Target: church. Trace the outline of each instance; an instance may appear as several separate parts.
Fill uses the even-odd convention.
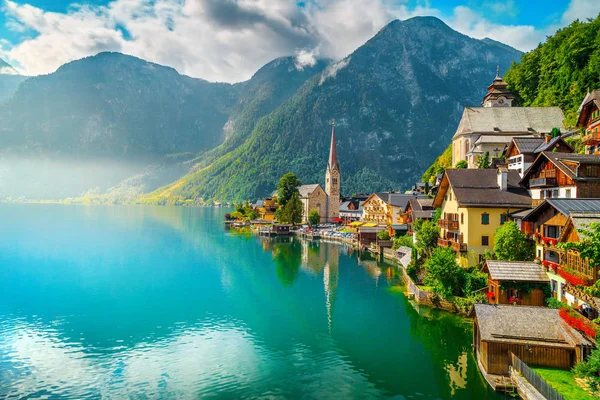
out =
[[[313,184],[303,185],[299,187],[300,198],[303,208],[302,222],[307,223],[308,215],[311,210],[317,210],[321,218],[321,223],[332,222],[339,217],[340,197],[340,170],[337,156],[335,130],[335,124],[332,124],[332,130],[329,157],[326,169],[325,178],[325,189],[319,184]]]
[[[461,160],[467,161],[468,168],[476,168],[479,160],[487,152],[490,158],[501,156],[506,146],[510,144],[514,137],[536,137],[541,138],[550,133],[554,127],[564,130],[564,116],[562,110],[558,107],[515,107],[512,103],[516,96],[508,89],[508,84],[502,80],[497,70],[496,76],[482,102],[482,107],[465,107],[462,117],[452,141],[452,165],[454,166]]]

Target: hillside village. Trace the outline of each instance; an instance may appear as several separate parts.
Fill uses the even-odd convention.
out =
[[[326,166],[325,189],[319,184],[302,185],[293,174],[286,174],[273,195],[228,215],[234,224],[253,225],[261,235],[297,234],[313,239],[318,237],[344,241],[399,262],[409,293],[416,301],[471,315],[475,322],[473,345],[482,374],[493,389],[509,391],[526,383],[515,381],[513,370],[518,359],[541,368],[560,368],[566,371],[584,363],[593,352],[600,327],[600,277],[598,273],[600,220],[600,89],[589,92],[581,103],[576,127],[566,127],[564,114],[559,107],[517,107],[512,104],[514,96],[497,73],[480,107],[465,107],[452,142],[452,166],[436,176],[434,182],[418,182],[407,192],[379,192],[345,197],[340,195],[340,168],[337,160],[335,124],[332,127],[330,153]],[[571,143],[580,139],[585,154],[576,153]]]

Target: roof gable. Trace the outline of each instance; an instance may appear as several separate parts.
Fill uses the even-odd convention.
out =
[[[301,198],[307,198],[320,188],[322,192],[323,190],[320,185],[321,184],[310,184],[306,185],[302,185],[298,188],[299,194]]]

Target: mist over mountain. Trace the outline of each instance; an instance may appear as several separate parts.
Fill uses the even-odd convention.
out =
[[[87,195],[100,202],[131,202],[143,193],[152,192],[136,200],[145,203],[174,204],[212,200],[254,199],[272,192],[280,175],[293,170],[304,182],[322,182],[329,144],[331,120],[336,120],[343,193],[408,188],[450,140],[465,104],[478,106],[499,65],[502,71],[522,55],[519,51],[491,39],[477,40],[456,32],[435,17],[419,17],[404,21],[393,21],[351,55],[336,63],[321,61],[299,66],[294,56],[276,59],[259,70],[250,80],[236,84],[213,83],[181,75],[176,70],[118,53],[103,53],[66,64],[52,74],[26,79],[0,106],[0,197],[59,198]]]
[[[271,113],[260,119],[242,145],[172,184],[143,198],[142,202],[174,204],[187,200],[207,199],[228,200],[254,199],[272,192],[279,177],[289,171],[295,172],[303,182],[323,182],[330,136],[330,122],[335,119],[342,176],[342,191],[347,194],[362,191],[406,188],[418,180],[422,172],[450,141],[465,105],[479,105],[488,86],[494,78],[497,66],[504,72],[522,53],[510,47],[489,39],[477,40],[454,31],[440,20],[432,17],[418,17],[403,21],[393,21],[368,42],[346,58],[328,67],[321,73],[307,80],[292,97]]]

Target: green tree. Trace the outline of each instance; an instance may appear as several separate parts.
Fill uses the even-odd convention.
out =
[[[477,163],[477,168],[482,169],[486,169],[490,168],[490,158],[489,153],[490,152],[486,151],[483,157],[480,157]]]
[[[534,257],[534,243],[525,236],[524,232],[520,231],[515,222],[511,221],[510,220],[496,229],[494,239],[494,252],[495,256],[498,260],[513,261],[531,261]]]
[[[239,220],[243,218],[244,214],[238,211],[235,211],[230,213],[230,217],[233,219]]]
[[[311,226],[314,226],[319,224],[320,222],[320,215],[318,210],[314,209],[310,211],[308,215],[308,221]]]
[[[430,254],[433,249],[437,246],[437,242],[439,237],[440,231],[439,227],[431,221],[427,220],[423,220],[423,221],[415,225],[416,243],[416,247],[420,254]]]
[[[596,265],[600,263],[600,223],[594,222],[584,226],[584,229],[576,229],[580,237],[580,242],[560,243],[558,246],[566,250],[572,249],[578,251],[583,259],[587,258],[592,265]]]
[[[413,237],[409,235],[405,235],[399,237],[394,240],[393,247],[391,247],[395,250],[402,246],[407,247],[414,248]]]
[[[298,194],[298,188],[302,183],[293,172],[289,172],[281,177],[278,183],[278,202],[281,206],[285,206],[290,200],[294,194]]]
[[[454,294],[459,294],[464,277],[464,270],[456,263],[456,255],[452,249],[438,247],[433,250],[430,256],[425,262],[423,266],[427,273],[425,282],[432,287],[433,291],[442,297],[447,298]]]
[[[279,222],[294,225],[301,222],[302,218],[302,203],[299,198],[299,193],[293,193],[291,197],[287,203],[283,207],[279,216]]]
[[[460,169],[464,169],[468,168],[468,162],[465,160],[461,160],[456,163],[455,168]]]

